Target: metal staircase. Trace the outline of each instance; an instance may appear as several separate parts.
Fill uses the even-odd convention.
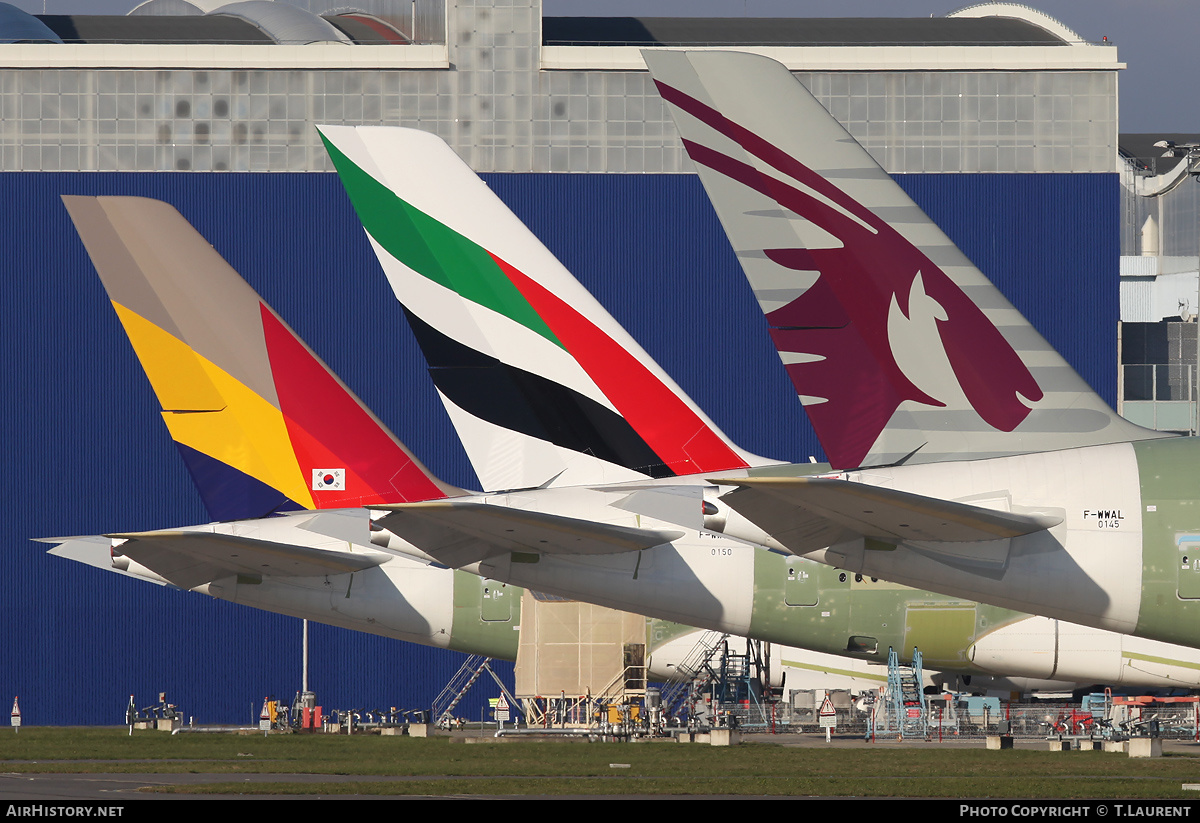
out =
[[[882,689],[871,717],[871,736],[894,736],[898,738],[924,738],[928,736],[929,713],[928,704],[922,689],[923,677],[921,652],[914,647],[911,666],[900,666],[895,649],[889,648],[887,685]]]
[[[453,717],[453,710],[485,671],[489,674],[506,697],[511,707],[517,711],[520,704],[490,667],[491,658],[478,654],[469,656],[450,681],[433,701],[432,712],[436,725],[442,727],[448,724]]]
[[[728,636],[718,631],[705,631],[676,668],[676,677],[662,689],[662,708],[671,714],[676,714],[697,680],[706,681],[713,675],[712,663],[713,656],[721,650],[721,645]]]
[[[705,631],[689,653],[676,667],[676,679],[665,686],[661,694],[662,706],[667,713],[673,715],[677,714],[682,703],[692,692],[695,685],[695,691],[701,691],[704,685],[716,675],[711,666],[712,659],[722,648],[729,635],[713,631]]]

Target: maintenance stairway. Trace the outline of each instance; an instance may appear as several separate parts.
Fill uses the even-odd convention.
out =
[[[927,738],[929,729],[929,706],[922,689],[923,677],[921,652],[914,647],[911,666],[901,666],[894,648],[889,648],[887,685],[882,688],[871,718],[871,737]]]

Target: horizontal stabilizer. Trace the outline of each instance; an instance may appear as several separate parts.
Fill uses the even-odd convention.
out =
[[[978,542],[1010,538],[1048,529],[1063,521],[1056,515],[1011,513],[854,482],[825,478],[770,478],[724,479],[712,482],[739,487],[720,499],[790,549],[800,554],[861,537],[890,541],[913,541],[943,543]]]
[[[52,543],[57,544],[47,553],[107,571],[113,572],[137,579],[163,585],[165,581],[134,574],[113,565],[112,548],[112,539],[100,535],[64,537],[34,538],[36,542]]]
[[[485,504],[450,501],[369,507],[390,512],[377,522],[414,546],[447,565],[460,567],[507,552],[583,555],[615,554],[655,547],[682,537],[684,533],[676,530],[647,530]]]
[[[354,572],[377,566],[390,559],[390,555],[376,552],[347,552],[317,549],[210,532],[176,531],[138,533],[105,535],[105,537],[125,540],[115,550],[181,588],[187,589],[232,576],[311,577]]]

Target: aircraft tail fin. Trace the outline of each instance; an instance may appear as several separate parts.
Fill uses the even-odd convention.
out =
[[[899,462],[928,462],[1050,450],[1164,436],[1119,418],[784,66],[766,57],[728,52],[643,51],[643,55],[762,308],[774,342],[832,465],[842,468]]]
[[[321,126],[322,138],[394,291],[403,306],[428,361],[432,376],[483,486],[490,490],[608,482],[737,468],[771,462],[746,453],[733,444],[447,144],[435,135],[407,129]]]
[[[171,205],[146,198],[64,196],[63,200],[159,400],[163,417],[213,520],[243,519],[286,510],[347,507],[437,499],[462,493],[434,477]]]

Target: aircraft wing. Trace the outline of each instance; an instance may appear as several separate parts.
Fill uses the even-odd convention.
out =
[[[670,542],[684,535],[683,531],[642,529],[479,503],[448,501],[368,507],[389,512],[378,523],[414,546],[450,566],[459,567],[507,552],[582,555],[614,554],[640,550]]]
[[[67,538],[50,553],[109,569],[114,566],[109,554],[127,557],[179,588],[188,589],[220,579],[235,576],[311,577],[347,573],[377,566],[389,559],[391,555],[375,552],[349,552],[314,548],[209,532],[179,531],[152,532],[106,535],[102,537]],[[110,549],[112,539],[125,541]]]
[[[719,479],[711,482],[738,487],[720,498],[723,502],[796,553],[805,553],[863,536],[891,542],[908,541],[943,543],[982,542],[1014,537],[1048,529],[1062,522],[1056,515],[1011,513],[885,488],[829,478],[770,478]]]

